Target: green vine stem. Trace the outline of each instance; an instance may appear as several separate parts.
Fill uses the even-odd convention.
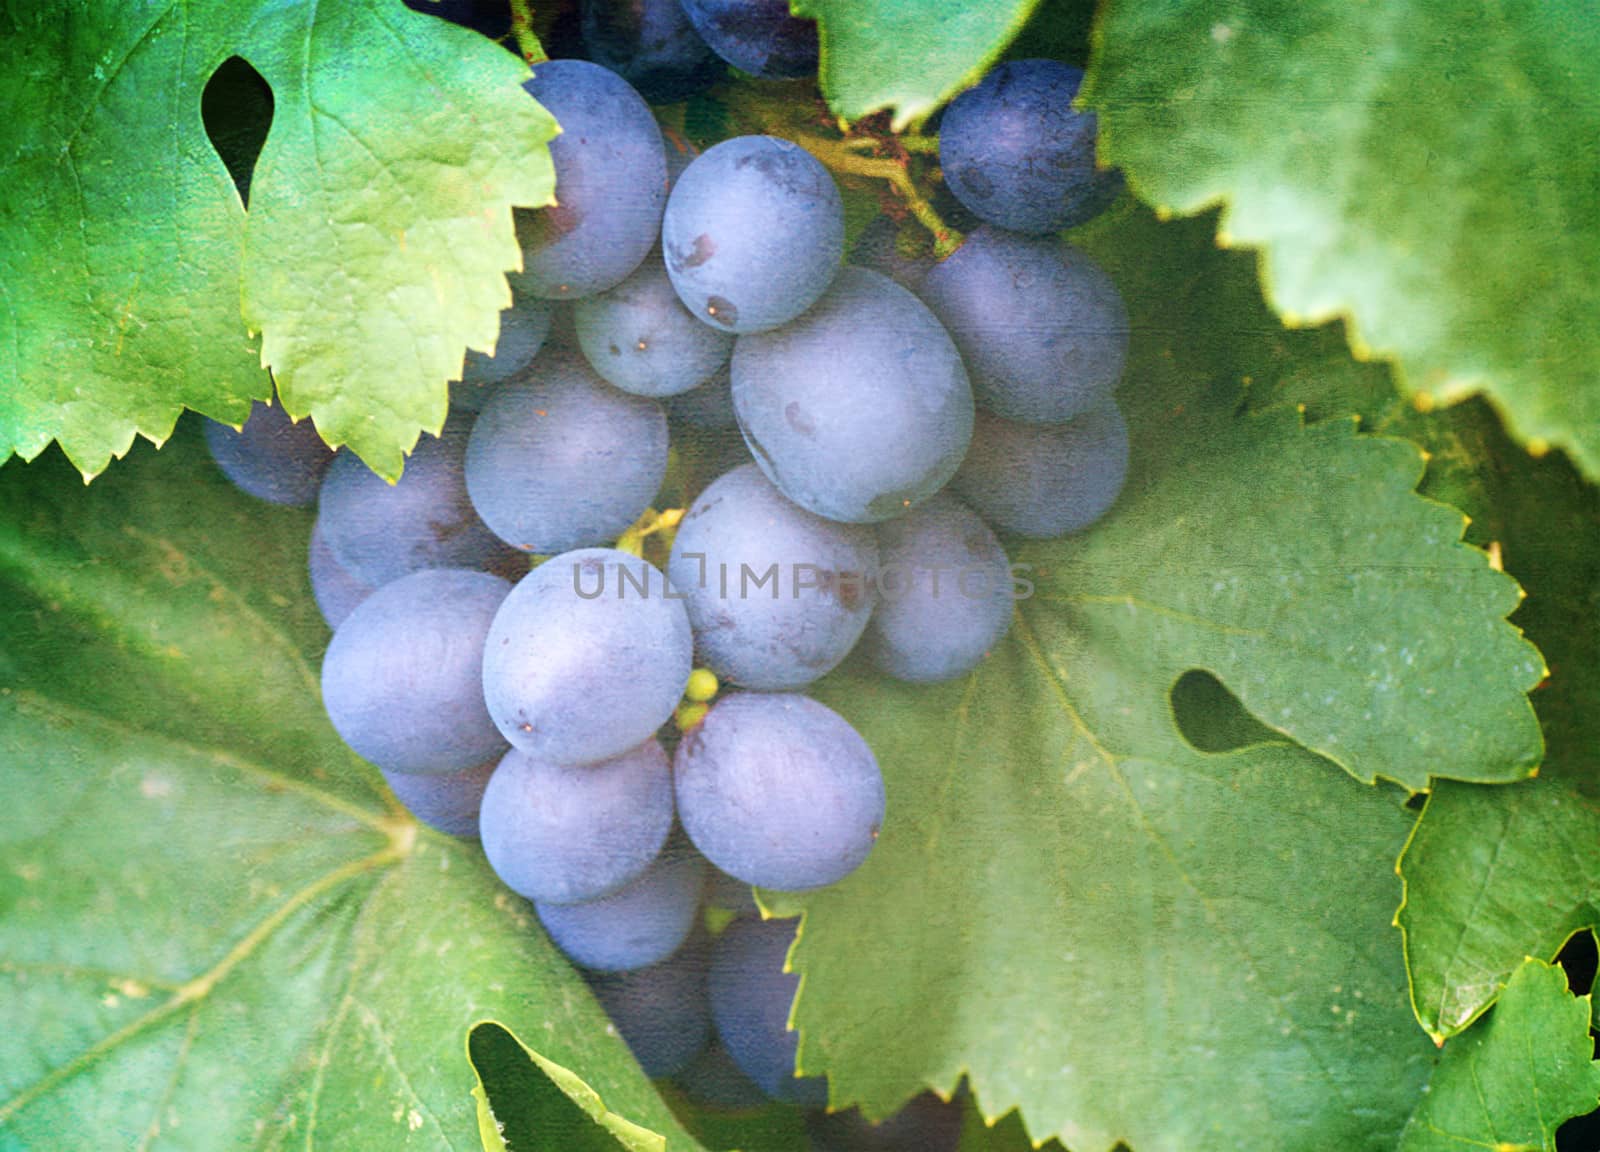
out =
[[[530,65],[541,63],[548,59],[541,42],[534,29],[532,5],[531,0],[511,0],[511,34],[515,41],[519,52]]]
[[[840,140],[803,132],[795,135],[794,140],[829,168],[839,173],[887,182],[903,202],[910,213],[933,237],[935,258],[943,259],[960,246],[962,236],[945,223],[931,203],[916,186],[905,158],[874,156],[860,154],[875,147],[880,142],[868,137]],[[925,151],[920,144],[914,150]]]

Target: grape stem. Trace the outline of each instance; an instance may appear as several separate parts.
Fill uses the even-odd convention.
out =
[[[658,512],[654,509],[648,509],[616,542],[615,549],[644,559],[644,541],[650,536],[660,536],[665,549],[670,551],[672,537],[685,512],[682,507]]]
[[[942,259],[960,246],[960,234],[948,227],[930,202],[916,186],[904,160],[859,154],[876,145],[877,141],[867,138],[836,140],[808,133],[799,133],[794,139],[827,167],[840,173],[887,182],[904,202],[911,214],[933,236],[935,257]],[[907,150],[926,150],[919,144]],[[901,140],[902,147],[909,141]]]
[[[534,30],[531,0],[511,0],[511,34],[515,41],[519,52],[530,65],[545,62],[548,58],[537,35]]]

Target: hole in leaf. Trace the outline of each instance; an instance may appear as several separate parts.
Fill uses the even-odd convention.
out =
[[[1209,753],[1223,753],[1266,742],[1280,742],[1285,738],[1250,715],[1238,698],[1213,675],[1205,670],[1193,669],[1184,673],[1173,686],[1170,696],[1175,722],[1185,740],[1198,751]]]
[[[485,1021],[474,1026],[469,1033],[468,1055],[491,1105],[507,1150],[547,1148],[573,1152],[619,1152],[623,1144],[577,1105],[532,1059],[514,1035],[498,1024]]]
[[[274,104],[272,91],[265,79],[243,58],[235,56],[224,61],[210,77],[202,94],[202,120],[209,139],[229,172],[243,202],[248,206],[250,186],[254,168],[271,126]]]
[[[1589,994],[1593,986],[1600,954],[1594,934],[1589,931],[1581,931],[1572,936],[1562,948],[1556,959],[1565,972],[1570,990],[1574,995],[1581,996]]]
[[[1559,1127],[1556,1136],[1556,1152],[1592,1152],[1596,1149],[1600,1149],[1600,1110],[1586,1115],[1573,1118]]]

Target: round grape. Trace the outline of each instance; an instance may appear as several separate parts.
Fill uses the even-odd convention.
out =
[[[815,21],[791,16],[788,0],[680,0],[696,31],[719,56],[735,67],[758,78],[785,78],[814,74],[818,63],[818,36]]]
[[[661,262],[647,259],[628,279],[609,291],[578,302],[574,309],[576,332],[585,357],[597,373],[617,388],[642,396],[662,397],[686,392],[705,382],[727,363],[733,348],[733,337],[699,322],[683,307]]]
[[[535,904],[536,913],[552,940],[574,963],[593,971],[627,971],[657,964],[671,956],[689,936],[699,912],[704,876],[704,861],[692,853],[673,852],[671,844],[641,876],[609,896],[579,904]]]
[[[375,587],[424,568],[497,568],[514,558],[514,553],[480,522],[469,498],[462,468],[468,439],[465,427],[452,421],[438,437],[423,436],[412,453],[400,480],[392,485],[370,471],[360,459],[345,451],[336,457],[323,480],[319,501],[319,521],[330,552],[351,576]]]
[[[666,414],[655,401],[619,392],[605,384],[585,365],[572,357],[558,356],[542,360],[525,379],[498,388],[477,417],[465,455],[465,485],[477,514],[502,540],[522,550],[545,554],[614,541],[649,507],[665,476],[669,452]]]
[[[654,1079],[678,1074],[706,1049],[711,1031],[707,991],[708,942],[703,933],[693,937],[668,959],[650,966],[626,972],[596,974],[589,979],[592,990],[648,1077]]]
[[[795,921],[736,919],[714,943],[708,987],[713,1022],[719,1040],[740,1070],[771,1098],[817,1108],[826,1103],[827,1083],[823,1077],[798,1078],[795,1072],[799,1035],[786,1027],[791,1007],[799,986],[799,976],[784,971],[787,955],[794,938]]]
[[[828,519],[854,523],[882,521],[900,515],[944,486],[964,458],[972,428],[974,403],[967,375],[955,346],[935,316],[912,293],[879,273],[847,266],[819,302],[800,318],[774,331],[739,338],[732,362],[732,394],[741,430],[761,470],[794,502]]]
[[[807,890],[835,883],[854,871],[869,855],[885,816],[884,782],[870,747],[848,722],[823,704],[796,694],[737,693],[718,700],[702,723],[680,741],[674,767],[679,817],[689,838],[714,866],[751,885],[789,891]]]
[[[968,673],[1007,634],[1015,598],[1009,561],[996,536],[979,517],[954,497],[942,492],[902,518],[879,526],[879,600],[862,646],[881,670],[899,679],[916,682],[944,681]]]
[[[210,419],[205,424],[205,442],[215,462],[232,483],[251,496],[273,503],[294,506],[310,504],[315,498],[323,474],[333,457],[310,419],[293,422],[281,406],[255,401],[250,415],[240,430]]]
[[[527,898],[556,905],[599,899],[639,876],[659,854],[673,825],[673,787],[666,754],[653,738],[618,756],[589,766],[570,767],[535,758],[514,748],[503,757],[484,795],[480,824],[484,851],[493,870],[508,887]]]
[[[598,64],[569,59],[539,62],[524,88],[555,117],[563,131],[549,143],[556,176],[557,204],[538,210],[516,210],[517,233],[524,252],[524,272],[510,276],[513,287],[543,298],[576,298],[603,291],[621,282],[644,260],[656,243],[666,198],[666,163],[660,131],[647,104],[625,80]]]
[[[1080,69],[1051,60],[1028,59],[1000,63],[977,85],[955,97],[940,122],[940,163],[947,185],[964,206],[986,222],[1011,231],[1035,234],[1053,233],[1088,220],[1108,206],[1122,188],[1120,173],[1099,169],[1096,162],[1096,118],[1093,112],[1077,112],[1072,107],[1084,75]]]
[[[356,577],[341,564],[326,544],[320,517],[314,522],[310,537],[308,553],[309,576],[314,599],[329,628],[334,630],[374,590],[374,586]]]
[[[361,756],[388,772],[447,773],[470,769],[503,752],[504,744],[486,709],[479,673],[489,626],[510,588],[506,581],[486,573],[451,569],[426,569],[385,584],[354,609],[335,632],[322,662],[322,693],[328,716],[344,741]]]
[[[482,668],[483,691],[495,724],[512,744],[532,756],[564,764],[591,764],[617,756],[642,743],[673,715],[692,669],[693,640],[683,603],[667,597],[665,579],[657,569],[637,557],[609,549],[583,549],[548,559],[516,585],[496,615],[485,645]]]
[[[691,314],[718,329],[736,333],[763,331],[790,321],[817,301],[837,273],[843,250],[844,226],[840,193],[826,169],[799,145],[770,136],[743,136],[718,143],[691,163],[674,186],[661,227],[665,264],[674,287]]]
[[[1121,377],[1127,355],[1129,324],[1123,300],[1110,278],[1084,254],[1053,241],[1032,239],[985,227],[975,231],[955,253],[928,272],[920,294],[943,322],[962,353],[979,406],[1009,419],[1040,423],[1060,423],[1072,418],[1109,396]]]
[[[1128,429],[1115,402],[1109,400],[1067,424],[1050,426],[1021,424],[980,413],[971,450],[952,484],[954,490],[990,523],[1007,532],[1035,538],[1049,538],[1083,530],[1099,520],[1114,504],[1126,480],[1129,461]]]
[[[697,34],[678,0],[582,0],[580,7],[581,37],[589,59],[619,74],[652,103],[675,103],[706,89],[725,72],[720,59]]]
[[[493,387],[528,369],[549,335],[552,321],[550,305],[545,300],[521,300],[501,312],[499,337],[492,357],[472,350],[466,354],[461,378],[452,386],[451,399],[453,409],[478,412]]]
[[[876,597],[872,579],[879,556],[871,528],[830,522],[788,501],[752,463],[731,470],[710,485],[692,505],[679,525],[667,570],[675,593],[683,596],[702,662],[723,680],[762,690],[797,688],[819,678],[845,658],[866,628]]]
[[[397,798],[421,822],[449,836],[474,840],[479,834],[479,812],[484,792],[497,761],[492,759],[476,767],[446,774],[416,774],[385,772],[384,777]]]

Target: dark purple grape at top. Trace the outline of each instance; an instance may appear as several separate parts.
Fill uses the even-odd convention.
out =
[[[602,66],[578,59],[540,62],[523,87],[556,118],[562,130],[549,144],[555,170],[557,204],[545,208],[516,210],[517,233],[524,252],[524,272],[509,277],[515,288],[541,298],[580,298],[620,284],[646,257],[656,243],[667,192],[666,162],[660,130],[646,102],[625,80]]]
[[[815,22],[790,15],[788,0],[681,0],[682,6],[700,37],[722,58],[735,67],[754,76],[769,79],[806,76],[815,72],[818,62],[818,36]]]
[[[1099,169],[1096,162],[1096,116],[1072,109],[1083,75],[1079,69],[1052,60],[1008,61],[997,66],[976,86],[959,95],[948,107],[940,124],[940,157],[946,183],[962,204],[986,222],[1013,231],[1034,234],[1052,233],[1088,220],[1108,206],[1122,188],[1121,173]]]
[[[581,0],[581,36],[589,59],[611,70],[632,84],[646,100],[656,104],[680,101],[712,85],[724,72],[722,61],[700,37],[677,0]]]
[[[231,482],[251,496],[273,503],[295,506],[308,504],[315,499],[322,474],[334,457],[309,418],[293,422],[280,404],[267,404],[257,401],[242,428],[238,431],[215,420],[206,421],[205,438],[212,457]]]

